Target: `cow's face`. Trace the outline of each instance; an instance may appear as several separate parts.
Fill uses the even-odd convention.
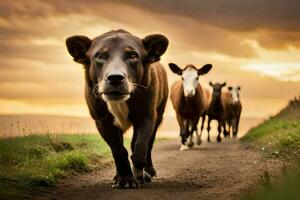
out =
[[[213,98],[220,98],[221,96],[221,92],[223,87],[226,86],[226,82],[225,82],[221,84],[222,83],[217,83],[213,84],[211,81],[209,84],[213,89]]]
[[[134,89],[139,86],[142,79],[147,71],[147,69],[151,63],[159,61],[160,57],[165,51],[168,45],[168,41],[167,38],[161,35],[152,35],[148,36],[143,39],[138,38],[125,31],[120,30],[118,31],[112,31],[99,36],[92,40],[91,40],[84,36],[74,36],[67,39],[67,46],[70,53],[74,58],[74,60],[85,65],[87,71],[88,69],[90,79],[94,86],[94,91],[105,101],[125,101],[130,98],[130,96]]]
[[[187,97],[192,97],[195,95],[197,87],[198,87],[198,80],[200,75],[203,75],[209,72],[212,67],[212,65],[211,64],[207,64],[202,67],[203,68],[198,69],[192,65],[188,65],[183,69],[179,68],[176,64],[172,63],[169,63],[169,66],[172,71],[182,77],[183,85],[184,96]]]
[[[240,100],[239,97],[239,93],[241,88],[239,87],[241,86],[237,86],[235,87],[229,86],[228,89],[232,97],[232,99],[234,103],[239,101]]]

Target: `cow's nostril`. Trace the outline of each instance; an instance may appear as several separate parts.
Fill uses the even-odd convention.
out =
[[[108,76],[107,75],[107,79],[109,83],[110,84],[116,86],[122,84],[124,82],[125,78],[123,75],[119,74],[113,74]]]

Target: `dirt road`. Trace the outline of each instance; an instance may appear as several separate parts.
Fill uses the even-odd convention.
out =
[[[209,200],[218,199],[222,200],[231,199],[236,199],[241,192],[247,190],[257,182],[261,174],[266,170],[275,167],[274,163],[267,162],[263,160],[260,154],[243,145],[237,140],[225,139],[221,144],[213,143],[205,143],[192,150],[186,151],[179,151],[179,140],[169,140],[161,141],[155,144],[153,156],[154,162],[158,175],[151,184],[142,185],[140,189],[136,190],[116,190],[111,188],[111,183],[114,173],[114,169],[113,165],[97,172],[92,173],[65,179],[61,181],[58,186],[49,193],[37,198],[38,199],[70,199],[74,200],[103,199],[145,199],[194,199]]]

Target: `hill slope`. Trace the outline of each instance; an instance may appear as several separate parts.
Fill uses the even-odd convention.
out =
[[[248,143],[261,150],[266,157],[272,157],[276,159],[284,160],[286,162],[286,166],[282,171],[283,173],[279,176],[275,177],[275,180],[266,173],[262,178],[262,183],[254,192],[245,195],[242,199],[249,200],[267,200],[300,199],[300,122],[300,98],[296,98],[290,101],[289,105],[281,111],[275,116],[249,131],[247,135],[241,139],[242,141]]]
[[[277,115],[270,118],[265,122],[250,130],[246,136],[242,138],[242,141],[247,142],[251,142],[255,147],[259,148],[268,153],[272,151],[277,154],[282,153],[286,153],[290,156],[294,155],[298,155],[298,151],[300,148],[300,99],[291,100],[287,107],[280,111]]]

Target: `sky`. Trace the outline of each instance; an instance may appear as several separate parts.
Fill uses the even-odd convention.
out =
[[[216,0],[212,1],[186,0],[174,0],[170,1],[162,0],[116,0],[112,1],[104,0],[48,0],[0,0],[0,114],[45,114],[79,116],[89,116],[83,95],[84,86],[83,67],[73,61],[65,46],[65,38],[74,35],[85,35],[92,38],[113,29],[124,29],[142,38],[148,34],[158,33],[163,34],[169,38],[170,44],[166,54],[162,56],[161,62],[165,65],[171,85],[178,77],[169,70],[167,64],[172,61],[182,67],[188,64],[193,64],[199,68],[207,63],[213,64],[213,69],[206,75],[200,78],[201,85],[206,86],[209,81],[218,82],[226,81],[228,85],[241,85],[241,97],[245,109],[244,114],[248,116],[264,116],[276,112],[290,98],[300,93],[300,0]],[[174,115],[174,112],[168,104],[167,115]]]

